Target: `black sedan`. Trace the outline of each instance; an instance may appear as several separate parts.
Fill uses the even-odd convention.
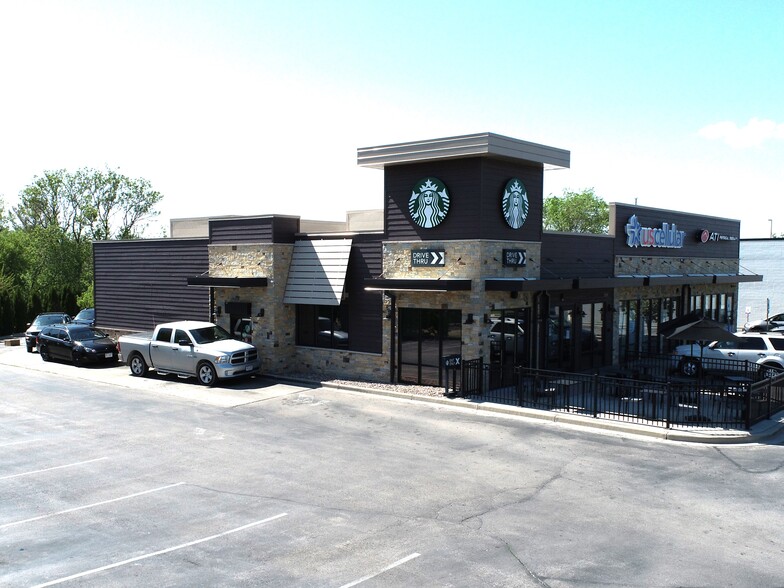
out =
[[[77,365],[88,363],[109,362],[116,362],[118,358],[118,352],[116,342],[105,333],[92,327],[78,324],[65,324],[45,327],[38,336],[38,347],[41,358],[45,361],[56,359],[69,361]]]

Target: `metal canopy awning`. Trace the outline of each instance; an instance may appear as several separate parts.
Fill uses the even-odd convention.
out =
[[[352,240],[348,239],[303,240],[295,242],[284,297],[284,303],[295,304],[339,306],[343,296],[348,263],[350,255]]]
[[[567,290],[575,288],[577,283],[577,279],[556,278],[552,279],[520,278],[490,278],[485,280],[485,291],[534,291],[557,290]]]
[[[746,282],[759,282],[763,281],[763,275],[755,274],[715,274],[715,284],[728,284]]]
[[[471,280],[466,279],[378,279],[365,279],[364,284],[365,290],[430,291],[438,292],[461,291],[471,291]]]
[[[203,286],[231,288],[252,287],[267,287],[268,283],[268,278],[264,277],[215,277],[207,275],[201,275],[203,276],[187,277],[187,286]]]

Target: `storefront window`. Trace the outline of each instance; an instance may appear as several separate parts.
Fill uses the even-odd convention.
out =
[[[348,308],[342,304],[338,306],[312,305],[298,305],[296,310],[297,314],[296,319],[297,325],[296,340],[298,345],[342,349],[347,349],[349,345],[348,320]]]
[[[490,358],[491,363],[512,366],[530,366],[530,343],[531,331],[529,327],[530,308],[518,308],[492,311],[489,316],[490,324],[489,336],[491,348]]]

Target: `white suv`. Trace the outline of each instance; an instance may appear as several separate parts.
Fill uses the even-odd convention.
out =
[[[679,345],[673,352],[679,368],[682,373],[689,376],[697,375],[701,362],[704,370],[726,369],[726,360],[747,361],[758,365],[761,373],[766,377],[771,377],[784,371],[784,334],[778,333],[735,332],[737,339],[728,341],[715,341],[701,349],[698,343]]]

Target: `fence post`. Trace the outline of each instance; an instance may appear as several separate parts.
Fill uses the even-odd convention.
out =
[[[591,394],[592,400],[592,412],[593,418],[596,418],[598,414],[598,400],[600,381],[600,377],[598,373],[595,373],[592,382],[593,389]]]
[[[666,401],[665,424],[665,428],[669,429],[671,425],[671,418],[672,396],[672,386],[669,380],[665,383],[666,397]]]

